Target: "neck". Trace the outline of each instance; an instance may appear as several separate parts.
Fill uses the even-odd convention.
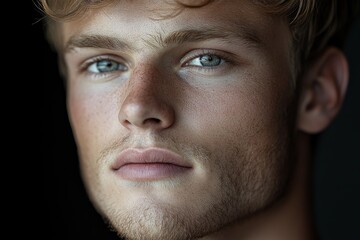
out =
[[[310,136],[300,133],[297,140],[296,149],[296,163],[294,175],[289,184],[288,190],[284,197],[280,199],[269,208],[253,216],[249,219],[245,221],[239,222],[227,227],[216,233],[203,239],[210,240],[235,239],[244,240],[317,240],[312,212],[311,186],[312,174],[311,162],[312,158],[312,150],[310,146]]]

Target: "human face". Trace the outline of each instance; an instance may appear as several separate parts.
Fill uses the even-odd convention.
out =
[[[249,1],[217,1],[199,8],[185,8],[179,15],[158,19],[162,13],[172,14],[169,8],[173,6],[152,1],[121,1],[113,5],[93,10],[89,16],[62,24],[62,29],[65,51],[65,60],[68,72],[68,110],[78,148],[83,179],[90,198],[98,210],[118,232],[130,239],[182,239],[206,236],[263,209],[273,203],[283,191],[287,180],[292,120],[289,113],[293,96],[290,52],[291,46],[289,30],[281,18],[267,15]]]

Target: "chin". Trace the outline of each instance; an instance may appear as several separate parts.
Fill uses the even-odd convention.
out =
[[[128,240],[137,240],[141,239],[152,240],[179,240],[196,239],[211,235],[226,227],[249,217],[264,209],[271,201],[271,199],[266,199],[269,201],[259,202],[255,205],[244,208],[244,202],[240,201],[229,201],[229,198],[223,198],[212,198],[212,201],[196,201],[180,207],[173,204],[146,199],[139,200],[134,205],[110,210],[103,211],[106,220],[113,229],[122,237]]]
[[[168,239],[176,240],[191,239],[200,237],[205,235],[207,232],[194,232],[194,226],[189,226],[189,216],[186,216],[183,211],[176,209],[172,206],[164,204],[152,203],[148,201],[144,201],[140,206],[136,206],[130,209],[108,215],[108,221],[112,227],[112,228],[116,230],[120,236],[128,240],[137,240],[141,239],[152,240],[170,240]]]

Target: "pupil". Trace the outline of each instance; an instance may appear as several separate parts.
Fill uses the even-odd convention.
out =
[[[110,71],[115,69],[113,68],[117,68],[116,67],[112,62],[108,61],[102,61],[98,63],[98,66],[99,70],[104,72],[105,71]]]
[[[205,55],[200,58],[201,65],[202,64],[204,66],[215,66],[219,65],[221,60],[220,59],[219,57],[212,55]]]

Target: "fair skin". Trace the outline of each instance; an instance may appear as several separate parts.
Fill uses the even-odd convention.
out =
[[[295,94],[291,34],[283,18],[267,15],[248,0],[223,3],[215,2],[200,8],[185,8],[178,16],[156,19],[162,13],[170,10],[155,1],[121,1],[115,5],[93,10],[91,16],[63,23],[61,28],[67,74],[67,101],[70,119],[78,147],[83,179],[90,198],[96,208],[118,232],[131,239],[240,239],[249,240],[272,239],[283,240],[312,239],[314,235],[312,227],[308,192],[311,160],[311,134],[320,132],[328,126],[341,107],[347,84],[347,64],[343,53],[335,48],[329,48],[310,65],[297,85],[300,94]],[[127,161],[127,165],[119,167],[119,161]],[[128,162],[141,161],[135,165]]]

